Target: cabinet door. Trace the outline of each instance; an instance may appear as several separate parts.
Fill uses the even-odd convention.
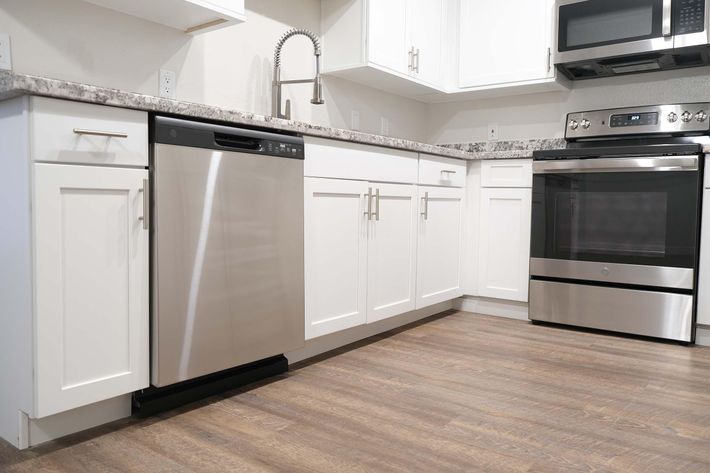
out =
[[[479,258],[479,296],[526,302],[528,297],[531,208],[532,190],[523,188],[481,188],[481,208]]]
[[[409,40],[406,49],[413,47],[415,52],[412,75],[417,78],[435,86],[441,82],[442,60],[442,42],[443,29],[442,24],[444,17],[444,0],[407,0],[407,36]]]
[[[406,27],[407,9],[407,0],[368,0],[368,17],[367,34],[369,62],[403,74],[409,74],[408,50],[411,46],[407,44],[407,31]]]
[[[444,188],[419,186],[419,217],[417,287],[417,309],[452,299],[463,295],[461,280],[461,263],[463,236],[464,188]]]
[[[306,339],[310,339],[363,324],[366,320],[367,229],[365,212],[368,186],[367,182],[314,178],[305,178],[305,295]]]
[[[417,209],[418,211],[416,186],[370,183],[373,194],[373,216],[368,222],[368,263],[367,322],[370,323],[410,311],[415,309],[416,297]]]
[[[148,170],[50,164],[35,164],[35,187],[36,353],[36,417],[43,417],[148,387],[149,366],[148,349],[149,324],[148,311],[149,289],[148,254],[149,231],[143,227],[144,198],[144,180],[148,179]]]
[[[701,233],[699,270],[698,291],[697,324],[710,326],[710,189],[706,188],[703,194],[703,211]]]
[[[459,86],[465,88],[544,79],[553,76],[554,72],[550,62],[550,55],[553,9],[552,0],[500,0],[496,1],[460,0]]]

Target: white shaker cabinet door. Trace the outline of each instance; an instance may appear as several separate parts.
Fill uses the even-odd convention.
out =
[[[413,185],[402,185],[370,183],[369,187],[373,192],[372,217],[368,221],[368,263],[367,322],[371,323],[413,310],[416,304],[417,210],[417,188]]]
[[[442,83],[443,53],[442,49],[444,28],[443,29],[445,9],[443,0],[408,0],[407,22],[408,40],[407,47],[414,47],[414,53],[412,61],[412,75],[420,80],[435,86]]]
[[[410,46],[407,42],[407,0],[368,0],[368,9],[367,38],[369,61],[378,65],[403,74],[409,74],[409,58],[408,53]]]
[[[419,186],[419,213],[417,289],[417,309],[459,297],[463,294],[461,272],[461,263],[464,228],[463,222],[464,208],[464,188],[451,188]]]
[[[367,238],[367,217],[365,213],[368,186],[367,182],[314,178],[305,178],[305,295],[306,339],[310,339],[363,324],[366,320]]]
[[[526,302],[528,298],[531,210],[532,190],[528,188],[481,188],[480,236],[479,253],[479,296]]]
[[[36,321],[35,325],[36,413],[39,418],[114,397],[147,387],[149,382],[149,312],[149,268],[148,264],[149,232],[143,225],[145,191],[144,186],[148,176],[148,170],[50,164],[35,164],[35,214]]]

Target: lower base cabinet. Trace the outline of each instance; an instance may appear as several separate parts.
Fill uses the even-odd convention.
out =
[[[461,260],[463,246],[464,188],[459,188],[425,186],[418,186],[420,203],[417,266],[417,298],[416,307],[421,308],[463,296]]]
[[[36,298],[35,341],[35,417],[40,418],[145,388],[149,385],[148,324],[149,279],[148,262],[149,233],[142,222],[148,170],[54,164],[34,164],[35,180],[34,218],[35,226],[35,278]]]
[[[318,178],[305,178],[305,266],[306,338],[310,339],[367,323],[371,323],[415,309],[415,287],[417,235],[417,211],[416,186]]]
[[[481,188],[481,197],[478,269],[479,296],[516,301],[527,302],[528,296],[531,215],[532,190],[528,188]]]

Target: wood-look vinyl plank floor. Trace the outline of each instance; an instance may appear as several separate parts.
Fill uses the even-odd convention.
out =
[[[0,441],[0,471],[5,472],[418,472],[710,472],[710,349],[570,330],[460,312],[451,312],[341,349],[295,367],[285,375],[147,419],[126,419],[23,452]]]

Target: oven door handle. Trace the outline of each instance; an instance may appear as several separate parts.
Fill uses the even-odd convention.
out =
[[[574,159],[560,160],[538,161],[533,162],[533,174],[582,173],[615,173],[620,172],[697,171],[699,167],[699,156],[680,156],[678,157],[649,157],[615,158]]]

